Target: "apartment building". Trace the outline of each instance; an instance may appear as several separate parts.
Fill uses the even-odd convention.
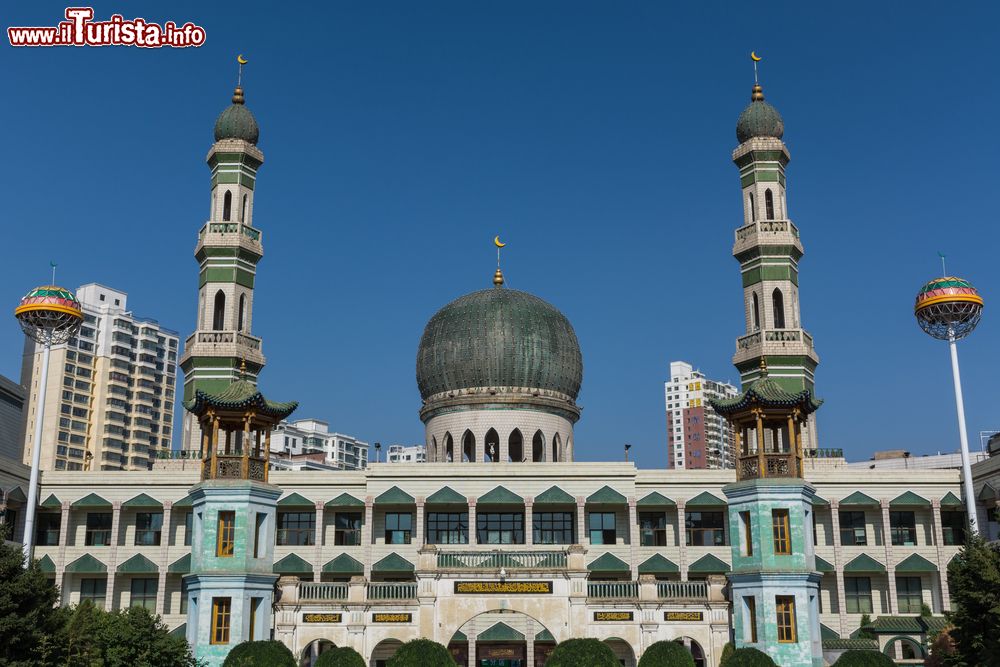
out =
[[[403,463],[426,462],[426,447],[423,445],[414,445],[410,446],[400,445],[390,445],[387,450],[386,463]]]
[[[714,469],[733,468],[735,434],[725,419],[710,407],[709,400],[730,398],[738,395],[738,389],[730,383],[711,380],[690,364],[682,361],[675,361],[670,363],[670,377],[665,383],[665,401],[667,425],[668,467],[679,469]]]
[[[316,419],[303,419],[294,421],[282,421],[274,430],[271,441],[272,461],[303,459],[301,455],[323,453],[322,463],[324,467],[343,470],[362,470],[368,466],[368,444],[352,436],[330,431],[328,422]],[[313,463],[321,462],[311,457]]]

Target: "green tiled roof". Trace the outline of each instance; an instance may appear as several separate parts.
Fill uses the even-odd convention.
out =
[[[117,566],[116,571],[122,574],[154,574],[158,572],[157,565],[141,554],[136,554]]]
[[[709,402],[714,410],[725,417],[749,410],[754,406],[791,408],[796,406],[805,414],[810,414],[819,408],[823,401],[814,397],[809,389],[796,392],[790,392],[783,388],[778,382],[767,375],[766,372],[762,375],[737,396],[729,399],[710,399]]]
[[[692,498],[686,502],[686,506],[713,507],[726,507],[727,505],[726,501],[706,491],[705,491]]]
[[[543,629],[543,630],[537,633],[535,637],[535,642],[555,642],[554,636],[547,629]]]
[[[510,504],[519,505],[524,503],[521,497],[502,486],[498,486],[485,494],[479,497],[478,504]]]
[[[525,635],[502,622],[498,622],[482,633],[477,636],[477,642],[502,641],[525,641]]]
[[[902,572],[936,572],[938,569],[934,564],[918,554],[914,553],[898,564],[895,569],[897,573]]]
[[[831,639],[824,639],[822,643],[823,650],[867,650],[878,651],[878,641],[873,639],[862,639],[858,638],[852,639],[846,639],[835,638]]]
[[[640,499],[637,503],[637,507],[666,507],[677,506],[674,501],[658,492],[654,491]]]
[[[376,563],[372,567],[372,572],[379,573],[411,573],[415,570],[412,563],[404,558],[393,552]]]
[[[364,507],[365,502],[345,492],[333,499],[327,502],[324,506],[329,508],[336,507]]]
[[[575,504],[576,499],[558,486],[553,486],[534,498],[534,505]]]
[[[324,565],[322,571],[326,573],[355,576],[356,575],[363,575],[364,571],[363,564],[346,553],[342,554],[331,560]]]
[[[191,567],[191,554],[186,554],[175,561],[168,566],[168,573],[177,574],[186,574],[190,573]]]
[[[638,566],[638,574],[644,574],[661,575],[679,573],[679,567],[673,562],[660,554],[655,554],[649,558]]]
[[[869,572],[886,572],[885,566],[876,560],[866,554],[861,554],[852,560],[844,566],[844,573],[858,572],[860,573]]]
[[[817,570],[824,573],[829,572],[834,572],[835,570],[834,566],[824,559],[820,557],[816,556],[815,558]]]
[[[273,564],[272,572],[279,574],[313,574],[313,569],[311,565],[296,554],[292,552]]]
[[[880,616],[863,628],[876,633],[897,633],[920,634],[924,632],[925,628],[919,617],[913,616]]]
[[[48,555],[44,555],[41,559],[38,559],[38,565],[40,570],[45,573],[55,573],[56,569],[54,563]]]
[[[947,618],[943,616],[922,616],[921,621],[927,629],[927,633],[935,633],[945,629],[950,626],[950,624]]]
[[[226,410],[241,410],[254,409],[257,414],[264,415],[280,420],[290,415],[297,407],[297,402],[276,402],[268,400],[262,395],[255,385],[246,380],[242,379],[233,382],[225,389],[217,394],[210,394],[201,390],[196,390],[194,399],[183,403],[185,409],[195,414],[202,414],[210,408]]]
[[[410,505],[415,503],[414,497],[401,490],[398,486],[393,486],[375,498],[374,504]]]
[[[618,573],[622,572],[626,573],[631,571],[629,565],[617,557],[610,553],[605,553],[590,563],[587,567],[590,572],[611,572]]]
[[[858,490],[840,501],[840,505],[871,506],[879,506],[880,502],[859,491]]]
[[[113,504],[94,493],[92,493],[72,503],[71,507],[74,509],[84,508],[91,509],[111,509]]]
[[[193,506],[192,496],[188,495],[180,500],[172,504],[172,508],[184,508]]]
[[[691,565],[688,569],[688,573],[711,574],[723,574],[730,571],[730,565],[712,554],[706,554]]]
[[[622,504],[626,504],[627,500],[625,496],[606,485],[586,498],[586,503],[591,504],[615,505]]]
[[[963,508],[964,504],[962,500],[952,492],[950,491],[941,499],[940,503],[941,507],[954,508]]]
[[[889,502],[890,507],[913,506],[929,507],[932,504],[928,500],[910,491],[908,491]]]
[[[445,486],[427,497],[425,500],[425,504],[448,505],[467,505],[467,498],[448,486]]]
[[[142,493],[121,504],[122,509],[162,509],[162,503],[159,501],[144,493]]]
[[[308,499],[297,493],[293,493],[277,501],[277,506],[282,507],[314,507],[315,503]]]
[[[43,508],[50,509],[61,509],[61,502],[54,494],[50,494],[39,506]]]
[[[89,553],[82,556],[66,566],[65,570],[67,573],[88,574],[107,573],[107,566]]]
[[[457,630],[453,635],[449,642],[450,643],[466,643],[468,640],[467,636],[460,630]]]

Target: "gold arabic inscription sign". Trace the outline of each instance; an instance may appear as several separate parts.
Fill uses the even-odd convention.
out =
[[[520,581],[516,582],[494,581],[455,581],[454,586],[454,594],[553,594],[553,581]]]
[[[301,620],[305,623],[342,623],[342,614],[338,613],[304,613]]]
[[[634,617],[632,611],[595,611],[593,614],[593,621],[598,622],[632,621]]]
[[[412,613],[384,613],[372,613],[372,623],[408,623],[412,621]]]
[[[703,612],[697,611],[664,611],[664,621],[703,621]]]

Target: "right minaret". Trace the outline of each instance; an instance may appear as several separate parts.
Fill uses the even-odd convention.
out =
[[[759,378],[764,361],[771,378],[790,392],[814,389],[814,374],[819,361],[811,337],[802,327],[799,308],[798,263],[804,253],[798,229],[788,218],[785,169],[791,157],[782,139],[784,129],[782,117],[774,107],[765,101],[762,86],[754,84],[750,103],[738,118],[736,132],[739,143],[732,156],[740,172],[744,217],[743,224],[736,230],[733,255],[740,263],[744,294],[746,334],[738,338],[733,362],[739,371],[743,389]],[[811,416],[802,429],[802,449],[817,448],[816,420]]]

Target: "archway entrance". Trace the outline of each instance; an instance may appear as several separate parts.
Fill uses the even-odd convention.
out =
[[[300,667],[312,667],[319,655],[336,647],[334,643],[325,639],[319,639],[311,642],[304,648],[299,663]]]
[[[496,610],[479,614],[462,625],[449,642],[449,650],[458,665],[474,667],[528,667],[529,655],[533,655],[535,667],[543,667],[555,645],[554,637],[542,624],[532,617],[517,611],[509,610]]]
[[[619,662],[622,667],[636,667],[636,661],[634,652],[630,644],[624,640],[619,638],[610,638],[604,641],[614,653]]]
[[[705,659],[704,651],[698,642],[688,637],[683,637],[676,640],[676,641],[684,646],[691,654],[694,660],[696,667],[706,667],[707,663]]]
[[[403,644],[400,640],[392,639],[386,639],[377,644],[373,651],[370,663],[371,667],[386,667],[387,662]]]

